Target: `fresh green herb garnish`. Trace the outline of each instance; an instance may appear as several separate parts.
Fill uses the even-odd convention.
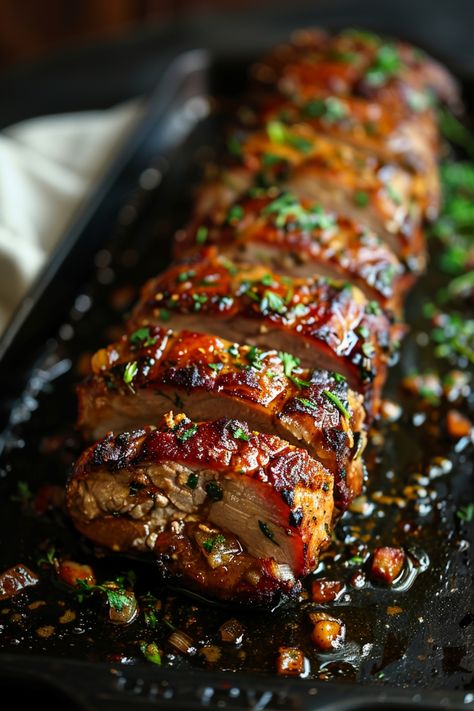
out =
[[[255,346],[251,346],[246,354],[246,358],[253,368],[257,370],[261,370],[262,366],[261,361],[264,355],[262,351]]]
[[[159,650],[155,642],[148,643],[146,642],[140,642],[140,650],[146,659],[150,662],[159,666],[162,662],[161,655]]]
[[[346,562],[348,565],[353,566],[359,565],[363,564],[364,560],[361,556],[355,555],[348,559]]]
[[[316,410],[317,406],[315,402],[311,400],[304,398],[297,397],[297,401],[301,402],[305,407]]]
[[[55,547],[50,547],[46,552],[44,556],[40,557],[37,562],[38,565],[45,565],[54,566],[55,561],[56,557],[56,552]]]
[[[126,364],[123,375],[123,379],[124,383],[130,385],[134,379],[137,374],[138,370],[138,365],[137,361],[133,361]]]
[[[268,525],[264,522],[260,520],[258,520],[259,527],[263,534],[273,543],[279,547],[280,547],[280,545],[275,539],[275,535]]]
[[[341,401],[337,395],[327,390],[323,390],[323,395],[333,403],[344,417],[348,420],[350,420],[350,413],[343,403]]]
[[[275,225],[279,228],[293,229],[297,228],[302,229],[320,229],[324,230],[333,228],[336,223],[334,216],[325,212],[320,205],[314,204],[307,208],[303,207],[300,201],[291,193],[285,192],[278,197],[262,209],[262,215],[275,215]]]
[[[231,135],[228,140],[227,145],[228,151],[233,155],[237,157],[242,157],[242,152],[241,143],[236,135]]]
[[[107,602],[111,608],[120,613],[126,607],[131,605],[131,593],[124,588],[125,576],[119,576],[116,581],[106,582],[102,584],[92,584],[84,579],[77,579],[76,584],[76,592],[78,600],[81,603],[90,595],[95,592],[101,592],[105,594]]]
[[[208,228],[204,226],[200,226],[197,231],[196,236],[196,242],[198,245],[202,245],[206,242],[208,234]]]
[[[377,87],[384,85],[386,81],[398,74],[402,67],[402,62],[396,47],[389,44],[383,44],[377,51],[373,64],[367,71],[365,75],[365,80],[371,85]]]
[[[289,353],[285,352],[279,352],[278,354],[280,359],[282,362],[285,376],[291,380],[295,384],[299,387],[307,387],[310,383],[306,381],[300,379],[293,374],[293,371],[300,367],[300,360]]]
[[[223,369],[223,363],[221,362],[217,362],[219,363],[209,363],[207,364],[209,368],[211,368],[213,371],[218,372]]]
[[[471,503],[458,509],[456,512],[457,517],[461,520],[465,522],[471,522],[474,517],[474,503]]]
[[[227,215],[226,221],[229,223],[233,223],[237,222],[241,220],[245,213],[243,207],[240,205],[233,205],[230,209]]]
[[[346,107],[338,97],[327,97],[323,99],[315,99],[308,102],[303,108],[303,113],[310,118],[321,118],[328,123],[335,123],[347,117],[348,112]]]
[[[190,427],[176,434],[177,439],[182,442],[185,442],[196,434],[198,430],[198,426],[196,424],[192,424]]]
[[[227,350],[227,351],[231,356],[235,358],[239,356],[239,349],[237,344],[232,344]]]
[[[153,345],[157,342],[157,337],[151,337],[150,327],[143,327],[138,329],[130,335],[129,339],[132,344],[136,346],[143,347],[147,347]]]
[[[212,480],[206,485],[205,489],[210,499],[215,502],[221,501],[223,498],[223,491],[220,485],[216,481]]]
[[[239,439],[245,441],[249,441],[250,439],[250,435],[245,432],[242,428],[238,427],[233,430],[232,435],[235,439]]]
[[[359,207],[364,207],[368,204],[369,200],[369,196],[367,192],[363,191],[356,191],[354,194],[354,200],[355,204]]]
[[[440,129],[444,136],[453,143],[465,149],[470,156],[474,158],[474,138],[469,130],[447,109],[439,109],[439,113],[438,116]]]
[[[298,135],[289,130],[281,121],[273,120],[268,123],[266,128],[268,137],[273,143],[289,145],[302,153],[309,153],[312,149],[313,146],[312,141],[304,137]]]
[[[224,535],[220,534],[216,535],[203,541],[202,545],[206,552],[211,553],[215,546],[220,543],[225,543],[226,539]]]
[[[178,282],[183,283],[190,280],[194,277],[196,276],[196,272],[193,270],[190,270],[182,272],[178,275]]]
[[[17,483],[17,493],[12,496],[12,500],[17,501],[23,504],[27,504],[33,498],[33,494],[30,489],[29,484],[25,481],[19,480]]]
[[[194,490],[197,486],[199,482],[199,476],[195,473],[191,473],[188,477],[186,484],[187,487]]]
[[[166,322],[170,320],[171,316],[170,310],[163,308],[162,307],[159,311],[159,317],[161,320]]]
[[[260,307],[263,312],[269,310],[270,310],[279,314],[282,314],[286,312],[287,308],[281,296],[272,291],[266,290],[260,303]]]
[[[194,302],[194,311],[198,311],[201,309],[202,305],[206,303],[208,300],[208,296],[205,294],[194,294],[196,293],[192,294],[192,298]]]

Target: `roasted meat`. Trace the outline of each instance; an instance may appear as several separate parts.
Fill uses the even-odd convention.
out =
[[[259,88],[280,92],[293,100],[300,96],[330,95],[363,97],[369,100],[376,100],[396,111],[405,110],[407,114],[416,114],[431,107],[434,99],[447,103],[454,107],[459,105],[459,87],[448,71],[437,62],[419,49],[402,42],[387,40],[372,32],[349,29],[335,35],[316,29],[302,31],[295,34],[291,43],[277,47],[260,63],[254,67],[253,76]]]
[[[258,263],[287,276],[305,278],[317,275],[354,282],[371,300],[376,300],[386,309],[399,313],[402,300],[414,279],[391,250],[373,232],[354,220],[323,210],[320,204],[297,198],[289,192],[276,192],[274,188],[262,189],[232,205],[228,211],[215,210],[203,221],[177,233],[175,239],[175,255],[180,256],[196,248],[198,235],[206,229],[206,244],[218,246],[219,253],[238,261]]]
[[[342,510],[361,492],[363,480],[363,465],[361,455],[365,445],[364,412],[361,396],[351,391],[343,377],[326,371],[304,371],[291,354],[260,350],[255,347],[241,346],[210,335],[190,332],[177,333],[156,326],[142,328],[95,354],[92,359],[93,374],[78,387],[79,413],[79,427],[91,438],[103,437],[110,430],[118,432],[157,421],[173,406],[184,410],[192,420],[202,420],[225,416],[245,420],[250,428],[266,433],[279,435],[292,444],[306,448],[313,457],[322,462],[334,477],[334,493],[336,506]]]
[[[298,579],[316,568],[319,552],[329,541],[333,509],[332,477],[321,464],[311,459],[307,453],[274,436],[249,431],[246,422],[223,418],[215,421],[195,424],[184,415],[173,416],[169,414],[160,428],[147,427],[118,435],[111,433],[87,450],[78,460],[67,488],[68,510],[78,530],[96,543],[117,551],[151,553],[164,571],[192,588],[227,600],[268,601],[277,593],[289,594]]]
[[[200,251],[148,282],[129,325],[131,330],[156,324],[168,325],[176,330],[190,330],[210,333],[228,340],[291,353],[300,360],[304,368],[324,368],[340,374],[348,379],[350,387],[364,394],[368,413],[377,412],[380,393],[393,343],[393,326],[376,302],[369,302],[359,289],[345,282],[333,282],[325,278],[293,279],[275,274],[263,266],[235,263],[217,254],[216,249],[211,247]]]
[[[406,261],[412,271],[422,271],[426,260],[426,249],[421,220],[427,213],[437,215],[439,200],[438,192],[423,175],[410,173],[395,163],[384,163],[375,156],[317,133],[308,124],[298,124],[288,128],[282,124],[270,123],[267,129],[251,133],[242,144],[240,158],[235,159],[236,165],[223,170],[216,180],[204,184],[197,194],[195,220],[202,220],[213,210],[228,210],[233,202],[238,199],[247,191],[259,186],[278,186],[301,198],[317,203],[326,210],[354,220],[379,235],[399,257]]]

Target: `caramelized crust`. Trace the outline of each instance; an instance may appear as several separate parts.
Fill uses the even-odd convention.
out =
[[[129,325],[130,330],[154,324],[168,324],[176,330],[185,329],[211,333],[232,341],[290,352],[301,360],[303,367],[315,368],[322,367],[346,376],[351,387],[364,394],[367,412],[377,412],[381,386],[384,381],[391,348],[392,325],[376,302],[369,302],[357,288],[343,282],[333,282],[324,278],[293,279],[275,274],[264,267],[248,264],[237,264],[217,254],[215,248],[211,247],[170,268],[147,284]]]
[[[77,529],[98,544],[110,547],[117,551],[155,552],[161,566],[174,576],[181,575],[191,587],[229,599],[266,600],[278,590],[286,592],[294,586],[296,578],[316,568],[319,550],[328,542],[333,508],[332,478],[322,465],[311,459],[305,451],[294,447],[276,437],[249,431],[245,422],[226,419],[197,424],[182,415],[174,417],[170,412],[159,429],[148,427],[116,436],[111,433],[87,450],[78,461],[67,487],[67,507]],[[183,560],[173,553],[183,547]]]
[[[385,308],[400,313],[402,299],[414,280],[391,250],[377,235],[354,220],[325,211],[318,202],[297,198],[290,193],[270,189],[259,189],[231,206],[229,210],[214,209],[203,222],[190,224],[187,230],[178,232],[175,239],[175,254],[180,257],[196,247],[198,235],[206,228],[206,244],[217,246],[220,254],[224,254],[237,261],[257,262],[291,277],[311,277],[317,274],[350,281],[362,289],[369,299],[375,299]]]
[[[350,30],[334,35],[315,29],[296,33],[291,43],[277,47],[253,71],[254,78],[260,87],[276,88],[289,97],[320,92],[362,97],[370,100],[375,99],[398,111],[403,107],[407,114],[416,115],[424,104],[430,107],[432,96],[455,107],[459,102],[459,87],[451,75],[438,63],[419,49],[398,41],[387,41],[372,32]]]
[[[304,447],[332,473],[336,506],[341,509],[346,508],[352,499],[361,493],[363,478],[362,454],[366,436],[363,427],[365,417],[361,396],[351,391],[345,378],[326,371],[309,371],[293,365],[294,359],[288,354],[235,344],[213,336],[190,332],[176,333],[156,326],[142,329],[97,352],[92,359],[93,374],[78,387],[79,413],[79,427],[90,437],[97,439],[111,430],[117,432],[158,420],[168,411],[171,404],[184,409],[191,419],[211,419],[223,415],[245,419],[251,428],[283,437],[292,444]]]

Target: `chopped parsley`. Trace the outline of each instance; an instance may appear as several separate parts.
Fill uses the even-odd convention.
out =
[[[249,441],[250,439],[250,435],[243,430],[242,428],[238,427],[233,430],[232,435],[235,439],[237,439],[245,441]]]
[[[171,316],[170,310],[163,308],[162,307],[159,311],[159,317],[161,320],[166,322],[170,320]]]
[[[208,235],[208,228],[204,226],[200,226],[197,231],[196,236],[196,242],[198,245],[202,245],[206,242]]]
[[[197,487],[199,480],[199,476],[195,473],[191,473],[188,477],[186,484],[187,487],[193,490]]]
[[[341,401],[337,395],[327,390],[322,391],[323,395],[333,403],[344,417],[348,420],[350,419],[350,413],[343,403]]]
[[[277,313],[282,314],[286,312],[287,308],[282,297],[274,292],[272,291],[266,290],[260,303],[260,307],[263,312],[269,310]]]
[[[278,197],[262,209],[262,216],[275,215],[275,223],[276,227],[281,228],[292,229],[296,228],[303,229],[320,229],[324,230],[333,228],[336,224],[334,216],[324,212],[323,208],[320,205],[314,204],[307,208],[303,207],[300,201],[292,194],[288,192],[284,192]]]
[[[202,546],[206,552],[211,553],[216,545],[221,543],[225,543],[226,539],[224,535],[218,534],[210,538],[206,539],[202,542]]]
[[[190,280],[194,277],[196,276],[196,272],[193,270],[190,270],[182,272],[178,275],[178,282],[183,283]]]
[[[227,215],[226,221],[231,224],[237,222],[241,220],[245,213],[243,207],[240,205],[233,205],[230,209]]]
[[[92,584],[84,579],[76,579],[76,594],[79,602],[81,603],[94,592],[101,592],[105,594],[108,605],[117,612],[121,612],[126,607],[131,606],[133,593],[124,588],[125,580],[125,576],[119,576],[116,581],[106,582],[102,584]]]
[[[46,551],[45,555],[40,557],[37,561],[37,565],[45,565],[54,566],[56,558],[56,552],[55,547],[51,547]]]
[[[263,534],[273,543],[279,547],[280,547],[280,545],[275,539],[275,535],[271,528],[264,522],[260,520],[258,520],[259,527]]]
[[[262,351],[255,346],[251,346],[245,356],[248,361],[253,368],[257,370],[261,370],[262,366],[261,361],[264,355]]]
[[[398,50],[394,45],[388,44],[384,44],[378,48],[373,64],[367,71],[365,75],[365,79],[371,86],[378,87],[382,86],[391,78],[398,74],[402,67],[401,59]]]
[[[285,376],[291,380],[295,384],[299,387],[307,387],[310,383],[299,378],[294,375],[293,372],[295,369],[299,368],[300,364],[300,360],[289,353],[285,352],[279,352],[278,354],[280,359],[282,362]]]
[[[17,494],[12,496],[12,500],[17,501],[23,504],[27,503],[32,500],[33,495],[30,489],[29,484],[25,481],[19,480],[17,483]]]
[[[271,274],[266,274],[260,279],[260,283],[265,286],[271,286],[275,283]]]
[[[190,427],[176,434],[177,439],[182,442],[185,442],[196,434],[198,430],[198,426],[196,424],[192,424]]]
[[[316,410],[317,409],[317,405],[313,400],[297,397],[297,401],[301,402],[305,407]]]
[[[349,115],[346,107],[339,98],[330,96],[323,99],[315,99],[308,102],[303,108],[303,113],[310,118],[320,118],[329,123],[334,123],[343,120]]]
[[[141,327],[131,334],[129,338],[130,342],[135,346],[142,347],[147,347],[153,345],[157,342],[157,337],[151,337],[150,327]]]
[[[218,372],[224,367],[222,362],[217,362],[219,363],[209,363],[207,364],[209,368],[211,368],[213,371]]]
[[[471,522],[474,517],[474,502],[460,508],[456,512],[456,516],[464,522]]]
[[[356,191],[354,194],[354,201],[357,206],[362,208],[363,207],[367,206],[367,205],[369,201],[369,196],[367,192],[363,191]]]
[[[123,379],[124,383],[130,385],[133,381],[138,371],[138,365],[137,361],[133,361],[126,364],[123,375]]]
[[[281,121],[273,120],[268,123],[266,128],[268,137],[273,143],[282,144],[286,144],[302,153],[309,153],[312,149],[312,141],[289,130]]]
[[[198,311],[201,309],[202,305],[206,303],[208,300],[208,296],[205,294],[197,294],[195,293],[191,295],[194,302],[194,311]]]
[[[205,489],[210,499],[215,502],[221,501],[223,498],[223,491],[220,485],[216,481],[212,480],[206,485]]]
[[[227,351],[231,356],[235,358],[239,356],[239,349],[237,344],[232,344],[227,350]]]
[[[368,341],[362,344],[361,349],[363,353],[367,358],[371,358],[374,354],[375,353],[375,349],[372,343]]]

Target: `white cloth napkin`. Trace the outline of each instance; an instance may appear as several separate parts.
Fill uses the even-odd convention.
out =
[[[0,334],[72,219],[82,201],[94,188],[116,150],[141,114],[141,102],[134,101],[103,111],[93,111],[36,118],[12,126],[0,133]]]

